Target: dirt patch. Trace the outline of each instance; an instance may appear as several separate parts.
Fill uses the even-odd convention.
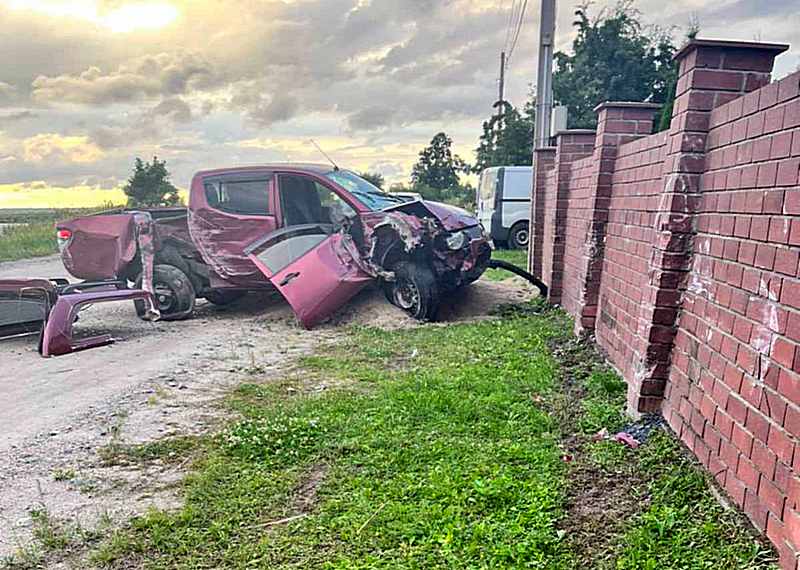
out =
[[[551,349],[562,370],[562,381],[559,392],[550,411],[558,423],[562,436],[561,443],[565,459],[569,464],[568,470],[569,484],[566,493],[566,515],[559,524],[577,557],[592,568],[601,567],[623,525],[644,508],[646,502],[636,493],[645,487],[646,480],[639,469],[635,469],[635,461],[625,467],[617,469],[597,465],[591,456],[589,448],[594,436],[580,433],[579,421],[584,412],[582,402],[587,397],[586,380],[594,370],[605,368],[603,359],[589,341],[572,338],[559,338],[551,344]]]

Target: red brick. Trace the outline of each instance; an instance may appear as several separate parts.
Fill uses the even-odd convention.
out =
[[[778,384],[778,391],[790,401],[795,404],[800,405],[800,378],[795,374],[786,370],[780,369]]]
[[[778,337],[775,340],[772,350],[771,356],[777,363],[789,369],[793,368],[796,346],[796,345],[782,338]]]
[[[798,273],[798,268],[800,264],[800,251],[794,248],[790,249],[781,248],[777,250],[775,260],[774,271],[795,277]]]
[[[726,478],[725,488],[729,495],[738,506],[743,506],[745,498],[745,485],[735,476],[735,472],[731,468],[731,470]],[[800,519],[798,522],[798,537],[800,537]]]
[[[749,457],[752,450],[753,442],[753,437],[737,423],[734,422],[731,441],[745,456]]]
[[[800,158],[792,158],[781,161],[778,166],[776,181],[776,186],[793,186],[797,184],[800,176]]]
[[[784,282],[780,299],[781,303],[800,309],[800,282],[792,280],[785,280]]]
[[[782,461],[787,464],[791,465],[794,451],[794,442],[786,432],[773,424],[770,427],[767,443],[769,447],[778,457]]]
[[[770,424],[765,416],[759,411],[752,408],[748,408],[747,413],[747,418],[744,426],[752,433],[755,439],[763,442],[767,442],[768,433]],[[754,452],[755,450],[755,442],[754,443]]]
[[[788,540],[797,550],[800,550],[800,514],[793,509],[787,508],[784,513],[785,528]]]
[[[762,501],[758,498],[754,488],[749,488],[746,490],[744,508],[745,512],[757,529],[762,532],[765,530],[768,510]]]
[[[759,483],[758,495],[768,510],[775,515],[778,519],[782,519],[785,501],[785,495],[770,481],[762,477],[760,484]]]
[[[737,478],[741,480],[747,488],[755,490],[758,486],[759,476],[760,472],[754,463],[745,457],[744,456],[740,456],[736,474]]]

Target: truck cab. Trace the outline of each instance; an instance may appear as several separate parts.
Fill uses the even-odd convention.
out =
[[[524,249],[528,247],[530,232],[530,215],[533,168],[529,166],[489,167],[482,172],[477,191],[478,218],[496,244],[515,249]]]

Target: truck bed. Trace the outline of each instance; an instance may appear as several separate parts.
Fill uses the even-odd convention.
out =
[[[145,231],[136,222],[136,215],[146,214],[152,222],[146,225],[152,229],[155,249],[159,250],[167,241],[177,242],[181,248],[196,251],[189,234],[188,221],[188,210],[184,208],[155,208],[151,209],[125,209],[113,210],[63,221],[55,224],[60,236],[64,229],[70,233],[69,239],[61,247],[61,253],[64,264],[69,273],[76,278],[86,280],[127,279],[133,281],[141,269],[137,243],[137,232]]]

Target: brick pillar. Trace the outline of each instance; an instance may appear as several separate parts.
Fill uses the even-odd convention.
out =
[[[554,304],[560,304],[562,295],[565,246],[565,234],[567,217],[571,163],[591,155],[593,151],[596,132],[591,130],[576,129],[559,132],[556,136],[555,179],[554,200],[545,201],[545,216],[551,216],[551,220],[545,220],[545,231],[549,228],[551,235],[546,232],[543,238],[546,249],[552,244],[552,249],[543,251],[543,274],[542,279],[549,287],[548,300]]]
[[[659,410],[667,381],[676,322],[687,273],[691,262],[694,219],[700,199],[700,176],[705,167],[705,151],[711,110],[769,83],[774,58],[786,49],[786,45],[706,40],[692,40],[674,56],[679,64],[679,75],[668,143],[668,155],[665,162],[662,194],[655,224],[656,238],[651,250],[648,287],[641,307],[639,333],[645,344],[640,361],[635,364],[635,377],[629,383],[628,399],[629,411],[634,414]]]
[[[654,116],[662,105],[648,103],[630,102],[604,102],[594,109],[598,114],[598,125],[593,156],[595,160],[595,170],[591,184],[594,195],[588,209],[585,213],[587,227],[583,258],[584,265],[581,269],[578,296],[578,313],[575,317],[575,330],[576,334],[593,332],[595,326],[603,262],[606,227],[608,220],[608,211],[611,198],[612,182],[618,145],[652,134]]]
[[[534,150],[534,170],[530,220],[531,224],[528,266],[530,273],[542,279],[542,263],[544,247],[544,232],[545,198],[546,193],[545,182],[548,173],[554,168],[556,151],[556,147],[547,147]]]

